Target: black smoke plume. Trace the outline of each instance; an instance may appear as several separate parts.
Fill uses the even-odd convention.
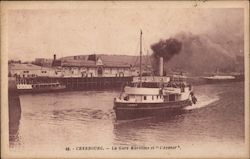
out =
[[[159,64],[158,60],[160,55],[164,57],[164,71],[168,74],[180,72],[184,72],[193,75],[198,75],[200,76],[214,74],[218,68],[220,73],[224,73],[227,74],[234,71],[239,72],[244,72],[244,60],[239,60],[236,59],[235,55],[239,55],[243,59],[244,59],[244,52],[239,50],[244,50],[244,36],[238,36],[238,34],[213,34],[194,34],[190,32],[180,32],[176,34],[171,38],[179,42],[181,46],[181,50],[178,52],[179,49],[176,49],[179,44],[172,46],[166,50],[177,50],[170,53],[170,51],[166,51],[168,54],[163,54],[165,49],[161,49],[166,45],[164,40],[150,46],[154,52],[151,57],[151,61],[156,75],[158,74]],[[175,41],[171,43],[176,43]]]
[[[163,57],[165,63],[172,58],[172,57],[180,52],[182,47],[182,43],[176,39],[174,38],[170,38],[166,40],[160,40],[160,41],[156,43],[151,45],[151,48],[153,52],[152,57],[153,55],[153,64],[154,74],[158,74],[159,73],[158,68],[159,68],[158,63],[159,57]]]
[[[172,38],[170,38],[166,40],[160,40],[159,42],[152,45],[151,44],[151,48],[153,52],[153,56],[158,58],[159,57],[163,57],[164,61],[168,61],[170,59],[176,54],[177,54],[181,51],[182,45],[182,43],[178,41],[179,40]]]

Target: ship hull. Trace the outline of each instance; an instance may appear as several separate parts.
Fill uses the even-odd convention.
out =
[[[205,79],[206,83],[209,84],[225,83],[236,82],[240,81],[242,80],[236,79]]]
[[[168,102],[160,103],[123,103],[115,102],[114,104],[114,108],[117,120],[127,120],[141,118],[153,116],[160,117],[166,117],[177,114],[182,112],[186,106],[190,106],[191,105],[191,101],[189,100],[185,100],[181,101]]]
[[[18,91],[20,94],[33,93],[43,93],[54,92],[58,92],[66,90],[65,89],[65,87],[61,87],[63,88],[46,88],[32,89],[18,89]]]

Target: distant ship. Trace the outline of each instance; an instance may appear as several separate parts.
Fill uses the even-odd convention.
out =
[[[206,82],[207,83],[220,83],[231,82],[235,82],[244,80],[244,76],[236,75],[224,75],[220,74],[218,69],[216,69],[216,71],[215,75],[210,76],[206,77],[203,77],[203,78]]]
[[[140,118],[152,116],[161,116],[159,115],[167,116],[182,111],[186,107],[196,103],[198,101],[194,95],[191,85],[187,84],[185,76],[179,75],[174,75],[169,77],[163,76],[163,57],[160,58],[160,76],[156,77],[153,76],[149,77],[142,77],[141,65],[141,58],[142,54],[141,47],[140,45],[140,77],[135,77],[132,82],[126,85],[123,89],[119,97],[114,99],[114,109],[116,116],[116,120],[124,120]],[[142,39],[142,31],[140,37],[140,42]]]
[[[66,86],[62,84],[61,84],[58,82],[54,82],[52,83],[34,83],[30,84],[26,83],[19,83],[17,84],[17,88],[18,92],[23,93],[34,93],[47,92],[58,91],[66,89]]]
[[[202,78],[206,80],[206,83],[213,83],[228,82],[232,82],[236,80],[237,79],[233,76],[221,75],[213,75],[215,76],[204,77]]]

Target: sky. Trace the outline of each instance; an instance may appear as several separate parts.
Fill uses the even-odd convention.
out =
[[[161,39],[166,39],[180,32],[190,32],[194,34],[215,34],[243,36],[244,32],[243,28],[244,24],[243,10],[235,8],[219,8],[215,9],[207,8],[168,8],[165,2],[160,5],[149,5],[141,3],[134,5],[125,5],[122,3],[108,3],[101,5],[85,5],[75,8],[57,8],[39,9],[35,8],[23,9],[13,9],[8,11],[8,21],[7,25],[8,39],[8,53],[9,59],[18,59],[24,61],[30,61],[36,58],[53,58],[53,53],[60,57],[78,55],[86,55],[95,53],[100,54],[112,54],[117,55],[122,54],[131,55],[135,55],[139,54],[139,42],[140,30],[143,30],[143,52],[151,52],[150,45],[157,42]],[[226,36],[233,39],[233,36]]]

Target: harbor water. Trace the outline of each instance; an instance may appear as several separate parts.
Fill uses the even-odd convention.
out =
[[[112,146],[138,146],[177,145],[185,149],[184,144],[193,144],[198,146],[203,144],[238,145],[244,144],[245,137],[244,134],[244,82],[237,82],[235,83],[203,85],[194,86],[194,91],[198,101],[196,105],[187,107],[184,113],[168,117],[158,117],[146,118],[138,120],[120,121],[115,121],[115,114],[113,110],[113,98],[119,95],[120,90],[84,91],[73,91],[53,93],[32,94],[20,95],[21,115],[16,124],[10,125],[10,150],[15,151],[29,152],[33,151],[46,152],[49,150],[64,151],[66,147],[73,148],[80,146],[102,146],[108,149]]]

